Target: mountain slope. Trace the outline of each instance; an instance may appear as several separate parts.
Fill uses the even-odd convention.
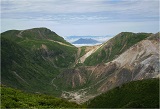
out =
[[[53,65],[45,60],[41,57],[40,56],[36,58],[36,54],[33,54],[20,46],[14,42],[11,41],[2,37],[1,40],[1,53],[2,58],[1,62],[2,66],[1,73],[1,83],[6,85],[29,91],[38,92],[45,92],[52,93],[51,89],[52,90],[55,90],[55,86],[54,88],[50,83],[51,79],[57,75],[58,73],[59,75],[59,71],[58,69],[53,67]]]
[[[138,42],[150,36],[152,34],[148,33],[133,33],[127,32],[123,32],[117,35],[116,36],[105,43],[104,43],[102,47],[100,48],[87,58],[84,62],[85,65],[89,65],[89,66],[98,64],[102,62],[107,62],[111,61],[117,57],[117,56],[121,54],[129,48]]]
[[[9,38],[11,40],[16,41],[20,41],[28,39],[37,40],[37,39],[42,40],[51,40],[56,41],[72,46],[71,44],[66,41],[61,37],[54,32],[46,28],[42,28],[44,27],[40,28],[34,28],[26,30],[10,30],[2,33],[1,35],[7,37],[5,38]]]
[[[144,80],[131,82],[115,88],[94,98],[94,99],[89,100],[86,104],[88,105],[88,108],[158,108],[159,106],[159,79],[147,79],[149,80]]]
[[[31,92],[37,92],[42,93],[53,94],[56,96],[80,103],[84,102],[96,96],[113,88],[121,85],[130,81],[146,79],[151,78],[155,78],[159,77],[159,45],[159,33],[155,34],[141,33],[129,33],[123,32],[119,34],[114,38],[101,45],[90,47],[83,47],[77,48],[67,42],[62,38],[61,38],[53,32],[45,28],[34,28],[36,29],[22,30],[24,31],[14,30],[8,31],[1,34],[2,58],[2,84],[12,87],[20,89]]]
[[[159,37],[159,33],[158,33],[154,35],[153,34],[146,39],[143,40],[137,43],[128,49],[112,61],[105,63],[98,64],[94,66],[82,66],[75,69],[77,70],[72,70],[72,69],[65,71],[59,75],[64,75],[58,77],[54,80],[55,84],[61,84],[57,86],[59,86],[63,85],[65,88],[62,90],[66,90],[62,94],[63,97],[67,98],[72,101],[76,101],[79,103],[86,101],[91,98],[111,89],[115,87],[130,81],[146,79],[151,78],[155,78],[159,77],[159,51],[158,53],[159,47],[159,39],[156,38]],[[67,78],[72,78],[70,79],[64,83],[63,79],[64,80],[67,80]],[[72,90],[67,90],[66,89],[70,87],[71,88],[72,86]],[[69,71],[70,75],[66,76]],[[78,88],[81,87],[80,89]]]
[[[103,45],[96,45],[94,46],[83,46],[78,48],[79,50],[79,55],[77,55],[78,57],[76,64],[79,66],[83,65],[83,63],[86,59],[88,57],[92,54]]]
[[[59,36],[54,32],[46,28],[33,28],[33,29],[18,31],[20,30],[13,30],[7,31],[1,34],[1,37],[5,37],[5,38],[14,42],[15,42],[22,47],[23,47],[34,53],[35,53],[54,64],[55,67],[67,67],[72,66],[75,61],[76,56],[77,48],[72,45],[64,40],[63,38]]]
[[[1,76],[2,84],[3,84],[20,89],[31,92],[36,92],[54,94],[57,96],[62,92],[56,90],[56,85],[55,87],[52,83],[52,79],[56,77],[63,69],[61,68],[72,67],[74,64],[76,56],[77,48],[68,43],[62,38],[58,36],[55,37],[56,34],[45,28],[38,28],[34,29],[26,30],[21,31],[15,30],[8,31],[1,34],[1,39],[2,67],[1,71],[2,78]]]

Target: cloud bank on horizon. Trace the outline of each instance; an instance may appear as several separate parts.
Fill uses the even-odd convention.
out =
[[[64,36],[75,35],[101,35],[116,34],[123,31],[142,32],[152,32],[154,33],[159,31],[159,0],[1,0],[1,32],[12,29],[24,29],[36,27],[46,27],[54,31],[60,35]]]

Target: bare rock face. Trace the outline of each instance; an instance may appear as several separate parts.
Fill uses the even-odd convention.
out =
[[[155,78],[159,76],[159,63],[158,42],[154,40],[143,40],[129,49],[125,52],[119,56],[119,57],[112,61],[112,63],[116,64],[116,71],[112,72],[112,74],[108,78],[98,89],[99,92],[103,92],[109,90],[109,89],[118,85],[120,85],[126,82],[137,80],[145,79],[150,78]],[[110,62],[105,64],[107,65],[105,66],[110,66]],[[106,73],[106,69],[102,72]]]

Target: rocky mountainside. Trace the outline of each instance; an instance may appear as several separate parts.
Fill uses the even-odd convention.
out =
[[[105,63],[111,61],[116,58],[125,51],[135,44],[144,39],[150,36],[152,34],[150,33],[136,33],[126,32],[122,32],[120,33],[102,45],[101,48],[100,48],[86,59],[84,62],[85,65],[89,66],[96,65],[103,62]]]
[[[1,83],[8,86],[31,92],[52,94],[53,95],[67,99],[71,101],[75,101],[78,103],[82,103],[115,87],[131,81],[140,80],[150,78],[159,78],[159,33],[155,34],[147,33],[137,33],[123,32],[117,35],[113,38],[103,44],[91,47],[80,47],[78,48],[65,41],[62,37],[59,36],[54,32],[46,28],[33,28],[35,29],[23,30],[12,30],[1,33],[2,68]]]
[[[145,79],[150,78],[155,78],[159,77],[159,33],[155,34],[153,34],[135,44],[128,49],[116,58],[111,61],[105,63],[103,62],[94,66],[82,66],[75,69],[71,69],[63,72],[54,81],[55,84],[59,84],[56,86],[61,86],[61,85],[67,89],[72,89],[72,91],[67,90],[62,93],[62,97],[70,99],[72,101],[83,102],[88,100],[88,99],[98,95],[124,83],[132,81]],[[67,82],[64,83],[62,79],[67,80],[67,78],[69,78]],[[67,77],[65,76],[68,75]]]

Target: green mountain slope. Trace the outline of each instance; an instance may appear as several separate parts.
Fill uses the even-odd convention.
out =
[[[1,34],[1,59],[2,65],[1,74],[1,78],[2,82],[1,83],[6,85],[20,89],[31,92],[38,92],[42,93],[55,94],[56,96],[60,96],[61,92],[62,91],[56,90],[56,87],[52,83],[52,79],[56,77],[61,71],[64,68],[72,67],[74,64],[76,56],[77,48],[73,46],[67,42],[62,38],[49,30],[45,28],[35,28],[37,29],[23,30],[25,31],[14,30],[8,31]]]
[[[123,32],[117,35],[116,36],[105,43],[104,43],[102,47],[101,47],[95,52],[86,59],[84,63],[85,65],[89,65],[89,66],[98,64],[104,62],[106,63],[107,62],[111,61],[117,57],[117,56],[121,54],[129,48],[138,42],[146,38],[152,34],[148,33],[135,33],[127,32]]]
[[[15,42],[22,47],[23,47],[33,53],[39,55],[37,56],[41,56],[52,63],[55,67],[66,67],[73,66],[73,64],[75,61],[76,56],[77,48],[72,45],[64,40],[63,38],[59,36],[54,32],[46,28],[33,28],[33,29],[18,31],[20,30],[13,30],[7,31],[1,34],[1,37],[5,37],[5,38],[14,42]]]
[[[73,102],[69,102],[65,100],[53,97],[54,96],[50,96],[41,94],[34,94],[26,93],[22,91],[15,89],[6,87],[2,86],[4,87],[1,87],[1,108],[78,108],[83,107]]]
[[[36,58],[36,54],[32,54],[34,53],[28,51],[20,46],[14,42],[7,40],[9,39],[1,38],[1,54],[2,58],[1,62],[2,66],[1,73],[1,83],[6,85],[29,91],[40,92],[52,93],[52,90],[55,90],[55,86],[54,88],[50,83],[53,77],[54,77],[59,74],[59,70],[58,69],[53,67],[53,65],[45,60],[41,57],[40,56]]]
[[[138,80],[157,77],[159,76],[158,73],[159,69],[158,64],[159,63],[158,56],[158,44],[159,42],[157,34],[156,35],[145,33],[129,33],[125,32],[118,34],[118,35],[102,45],[100,45],[89,47],[81,47],[77,48],[67,42],[62,38],[55,33],[46,28],[34,28],[27,30],[12,30],[1,33],[1,49],[2,55],[1,83],[7,86],[23,90],[27,92],[35,92],[42,93],[51,94],[58,97],[62,97],[67,99],[71,101],[75,101],[79,103],[83,102],[115,87],[130,81]],[[153,37],[148,37],[150,35]]]
[[[143,80],[131,82],[115,88],[107,92],[102,94],[87,102],[88,108],[158,108],[159,106],[159,79],[149,79],[147,80]]]
[[[46,28],[32,28],[34,29],[22,30],[10,30],[2,33],[1,35],[6,37],[7,38],[11,39],[9,40],[20,41],[28,39],[37,40],[37,39],[42,40],[52,40],[61,42],[65,44],[73,46],[74,45],[72,45],[68,42],[66,41],[61,37],[54,32]]]

